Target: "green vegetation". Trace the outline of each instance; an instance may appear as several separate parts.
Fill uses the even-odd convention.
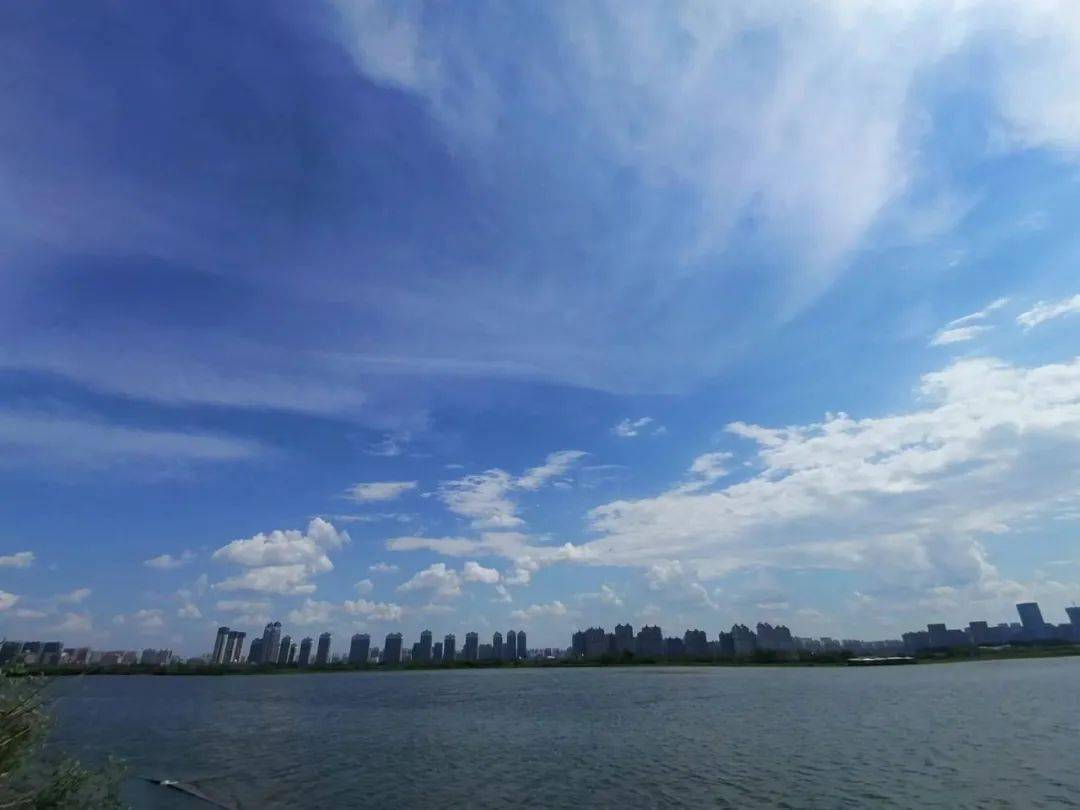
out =
[[[2,678],[0,682],[0,808],[118,808],[123,806],[119,794],[122,770],[118,762],[112,761],[102,770],[90,770],[74,759],[53,757],[44,744],[50,721],[43,699],[48,682],[38,678]]]

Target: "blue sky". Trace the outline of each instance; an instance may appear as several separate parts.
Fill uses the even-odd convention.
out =
[[[1080,17],[1069,3],[971,3],[680,4],[531,3],[454,6],[438,3],[215,3],[181,9],[142,3],[9,4],[0,15],[0,624],[8,637],[59,637],[69,644],[205,651],[218,623],[256,632],[272,618],[296,635],[404,632],[526,629],[533,644],[565,645],[575,627],[624,621],[719,630],[736,622],[783,621],[798,634],[886,638],[930,620],[1011,619],[1014,601],[1036,597],[1054,621],[1080,592],[1080,256],[1080,89],[1060,78],[1080,72]]]

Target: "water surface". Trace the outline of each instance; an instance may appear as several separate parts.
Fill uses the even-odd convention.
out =
[[[805,807],[884,806],[988,807],[1075,806],[1080,802],[1080,659],[1047,659],[868,669],[664,667],[391,672],[219,677],[89,677],[60,683],[55,742],[91,758],[108,751],[128,759],[131,774],[188,781],[241,807],[457,806],[748,806]],[[132,785],[132,800],[142,807],[193,807],[205,805],[148,785]]]

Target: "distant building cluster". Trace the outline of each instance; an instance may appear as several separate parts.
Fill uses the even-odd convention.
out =
[[[945,624],[928,624],[927,630],[904,633],[901,639],[867,641],[854,639],[804,638],[794,636],[786,626],[758,623],[755,630],[738,623],[727,632],[721,631],[715,640],[709,640],[705,631],[698,629],[687,630],[682,636],[664,637],[660,627],[645,625],[635,634],[630,624],[618,624],[612,633],[598,626],[573,633],[569,656],[578,659],[598,659],[608,656],[621,657],[628,654],[649,659],[688,659],[701,660],[747,658],[764,652],[779,655],[846,653],[861,656],[873,656],[913,654],[928,650],[975,646],[1007,645],[1017,643],[1080,642],[1080,607],[1066,607],[1069,622],[1055,625],[1045,622],[1037,602],[1017,604],[1020,622],[990,625],[985,621],[971,621],[966,629],[948,629]]]
[[[971,621],[966,628],[949,628],[943,623],[928,624],[926,629],[904,633],[900,639],[870,640],[795,637],[786,626],[759,622],[753,630],[740,623],[710,640],[705,630],[688,628],[682,636],[665,636],[658,625],[646,625],[635,632],[631,624],[618,624],[611,633],[598,626],[574,632],[570,648],[528,649],[525,630],[495,631],[490,642],[481,643],[477,631],[467,632],[460,647],[453,632],[436,642],[430,630],[421,631],[419,640],[406,647],[401,632],[387,633],[381,648],[372,646],[369,634],[357,633],[351,637],[347,652],[334,653],[331,632],[294,641],[276,620],[266,625],[261,635],[253,637],[245,654],[246,633],[223,625],[217,629],[209,654],[185,660],[188,665],[260,665],[316,667],[345,663],[356,666],[453,663],[458,662],[512,662],[528,660],[591,659],[632,656],[647,659],[716,660],[746,658],[768,653],[777,657],[847,653],[858,656],[912,655],[934,649],[1050,643],[1080,643],[1080,607],[1066,607],[1068,622],[1055,624],[1045,621],[1038,603],[1018,603],[1019,622],[991,625],[985,621]],[[60,641],[5,641],[0,642],[0,666],[84,667],[165,666],[184,662],[167,649],[96,651],[87,647],[65,648]]]

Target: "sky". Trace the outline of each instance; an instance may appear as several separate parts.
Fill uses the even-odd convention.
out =
[[[1015,620],[1014,602],[1036,598],[1056,623],[1080,591],[1080,82],[1080,11],[1072,2],[975,0],[717,3],[222,2],[175,5],[74,1],[6,4],[0,10],[0,636],[112,649],[170,648],[190,656],[208,651],[219,624],[256,634],[273,619],[295,638],[330,630],[340,652],[353,632],[453,633],[526,630],[531,645],[566,646],[577,627],[658,624],[669,634],[770,620],[800,635],[888,639],[932,621]]]

